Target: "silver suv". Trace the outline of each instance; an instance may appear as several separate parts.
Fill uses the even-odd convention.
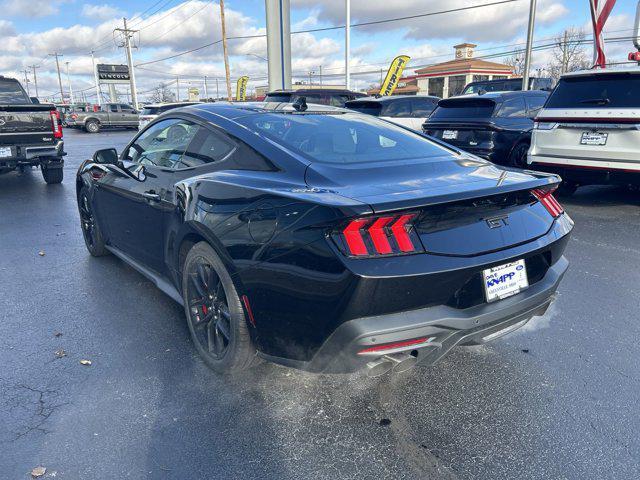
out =
[[[527,161],[533,168],[560,174],[564,180],[563,189],[565,194],[572,194],[578,186],[588,184],[607,184],[640,185],[640,68],[627,69],[612,69],[581,71],[566,74],[562,77],[541,111],[537,114]]]

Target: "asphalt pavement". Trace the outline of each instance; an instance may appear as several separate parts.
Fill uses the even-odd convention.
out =
[[[371,478],[388,479],[640,479],[640,193],[612,187],[588,187],[562,203],[577,223],[566,254],[572,264],[550,311],[518,331],[485,347],[460,347],[438,365],[371,380],[362,374],[329,376],[309,374],[265,363],[238,377],[217,376],[204,365],[191,344],[182,309],[139,274],[114,257],[91,258],[84,247],[76,208],[74,178],[77,165],[99,148],[124,146],[134,131],[101,132],[95,135],[66,130],[65,178],[62,185],[46,186],[38,171],[0,175],[0,479],[27,479],[35,466],[47,467],[45,478],[78,479],[211,479],[215,478],[314,479]]]

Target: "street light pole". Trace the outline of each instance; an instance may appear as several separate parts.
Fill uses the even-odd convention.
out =
[[[226,81],[227,93],[228,101],[231,102],[232,98],[230,76],[227,45],[226,32],[224,10],[224,0],[219,0],[220,4],[221,14],[221,24],[222,36],[223,52],[225,69]]]
[[[346,89],[350,89],[350,25],[351,21],[350,19],[351,15],[350,0],[345,0],[345,14],[346,18],[345,23],[345,81]]]
[[[65,61],[66,67],[66,72],[70,97],[70,104],[74,104],[75,103],[73,93],[71,82],[70,80],[69,67],[70,62],[68,60],[66,63]]]
[[[525,91],[529,89],[529,72],[531,64],[531,55],[535,21],[536,5],[537,0],[530,0],[530,7],[528,25],[527,40],[526,47],[525,62],[522,83],[522,91]]]
[[[208,92],[207,81],[207,77],[205,74],[204,79],[204,91],[205,99],[208,99]]]

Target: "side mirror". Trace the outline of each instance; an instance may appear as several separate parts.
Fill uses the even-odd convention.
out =
[[[107,149],[102,149],[95,152],[93,156],[93,162],[101,164],[107,164],[118,165],[118,154],[116,148],[109,148]]]

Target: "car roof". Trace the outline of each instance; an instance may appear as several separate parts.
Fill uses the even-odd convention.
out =
[[[575,72],[569,72],[562,75],[561,78],[581,76],[588,75],[604,75],[620,73],[635,74],[640,74],[640,67],[623,68],[617,67],[619,68],[594,69],[574,71]]]
[[[203,111],[230,119],[234,119],[253,114],[280,113],[297,113],[292,103],[278,102],[215,102],[213,103],[200,103],[185,107],[184,112]],[[354,113],[351,110],[339,107],[309,103],[306,110],[300,113],[308,114],[319,113]]]
[[[271,91],[267,93],[267,95],[284,94],[295,94],[306,93],[304,94],[320,93],[327,94],[325,93],[342,94],[361,94],[358,92],[356,92],[346,89],[320,88],[304,88],[300,89],[284,89]]]
[[[374,96],[370,96],[359,98],[355,100],[348,101],[349,104],[355,103],[368,102],[378,102],[383,103],[390,102],[395,100],[408,99],[425,99],[440,100],[440,97],[435,96],[419,95],[393,95],[391,96],[382,96],[378,97]]]
[[[481,94],[476,93],[450,97],[443,100],[464,100],[477,98],[488,99],[498,101],[503,99],[521,96],[548,96],[550,92],[542,90],[529,90],[525,91],[508,91],[488,92]]]
[[[159,103],[145,104],[142,108],[147,108],[151,107],[153,108],[157,108],[165,106],[188,106],[198,104],[201,102],[167,102],[165,103]]]

